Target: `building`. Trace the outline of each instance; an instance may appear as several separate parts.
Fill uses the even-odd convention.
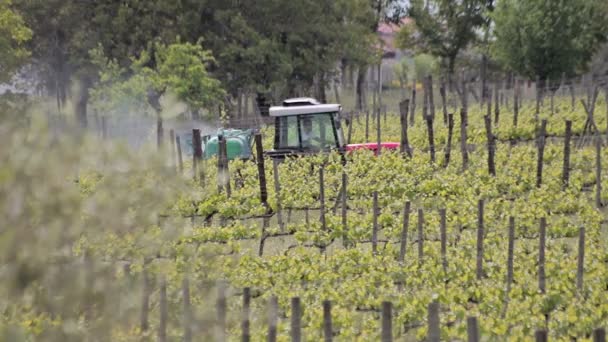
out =
[[[383,53],[382,58],[382,81],[383,87],[390,87],[397,80],[393,69],[395,64],[408,54],[406,51],[398,49],[395,42],[398,33],[402,26],[412,23],[412,19],[408,18],[403,18],[399,24],[391,23],[381,23],[378,27],[377,34],[381,41]]]

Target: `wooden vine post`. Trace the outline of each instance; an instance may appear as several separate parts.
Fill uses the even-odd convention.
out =
[[[495,137],[492,132],[492,125],[490,116],[486,115],[484,118],[486,133],[488,153],[488,171],[491,176],[496,176],[495,159]],[[489,107],[491,104],[491,100],[488,100]]]
[[[584,145],[587,139],[587,135],[597,135],[597,138],[599,138],[599,130],[595,122],[594,118],[594,114],[597,98],[599,94],[599,88],[595,88],[594,92],[589,91],[587,103],[582,99],[581,102],[582,103],[587,115],[587,117],[583,131],[582,138],[580,141],[580,146]]]
[[[506,287],[504,303],[502,312],[501,317],[505,317],[509,302],[511,287],[513,280],[513,268],[515,233],[515,217],[509,217],[508,244],[507,270],[506,281]]]
[[[320,212],[320,217],[319,217],[321,225],[322,230],[325,231],[327,230],[326,222],[325,205],[325,200],[324,177],[324,168],[322,164],[319,170],[319,186],[320,194],[319,198]],[[325,251],[325,246],[321,246],[321,251]]]
[[[269,301],[268,314],[268,337],[267,342],[276,342],[277,340],[278,313],[278,300],[276,296],[272,296]]]
[[[429,113],[433,120],[434,122],[435,116],[435,106],[434,99],[433,86],[433,82],[432,75],[429,75],[427,80],[428,98],[430,113]]]
[[[377,254],[377,247],[378,225],[378,193],[379,192],[375,191],[373,193],[373,220],[372,241],[372,250],[374,255]]]
[[[478,280],[482,279],[483,275],[483,255],[484,225],[484,201],[479,199],[478,204],[478,222],[477,227],[477,247],[476,270],[476,276]]]
[[[546,218],[542,217],[540,220],[539,248],[538,267],[538,275],[539,289],[543,294],[546,293],[546,288],[545,283],[546,285],[545,270],[545,258],[546,236]]]
[[[282,232],[283,230],[284,232],[284,227],[282,213],[282,209],[280,197],[281,188],[280,186],[278,166],[278,161],[275,159],[273,159],[273,171],[275,188],[275,192],[277,204],[277,218],[279,226]]]
[[[230,177],[228,168],[227,147],[227,141],[223,135],[219,135],[218,138],[219,149],[218,158],[218,192],[222,192],[223,188],[226,191],[227,197],[231,197]]]
[[[514,98],[514,106],[513,127],[517,128],[518,124],[519,104],[519,97],[518,99],[519,93],[519,80],[517,79],[516,78],[513,92]]]
[[[160,281],[159,302],[159,311],[160,315],[158,331],[158,342],[167,342],[167,335],[166,337],[168,315],[167,302],[167,286],[166,281],[163,276]]]
[[[378,83],[377,87],[378,99],[378,106],[376,115],[377,125],[377,143],[378,143],[377,147],[378,147],[377,153],[378,157],[381,153],[381,119],[382,97],[381,95],[382,91],[381,68],[382,64],[380,62],[377,67],[377,79]]]
[[[331,301],[327,300],[326,300],[324,301],[323,302],[323,321],[324,341],[327,342],[332,342],[333,338],[333,332],[331,312]]]
[[[142,296],[140,320],[140,329],[143,333],[149,329],[149,322],[148,318],[149,310],[149,298],[152,291],[150,284],[150,280],[148,274],[148,266],[149,262],[148,260],[144,260],[142,272]]]
[[[347,248],[349,244],[348,239],[348,233],[347,210],[348,210],[347,203],[347,185],[348,181],[346,172],[343,172],[342,175],[342,197],[341,195],[342,203],[341,214],[342,218],[343,238],[342,236],[343,242],[343,246]]]
[[[593,342],[606,342],[606,332],[604,328],[597,328],[599,329],[595,329],[593,333]]]
[[[440,218],[440,229],[441,251],[441,255],[442,265],[444,272],[447,272],[447,236],[446,211],[445,207],[439,210]]]
[[[603,205],[601,196],[602,188],[601,165],[601,156],[602,142],[598,134],[595,140],[596,162],[596,183],[595,202],[597,209],[601,209]]]
[[[411,149],[409,145],[408,132],[408,116],[409,104],[410,100],[407,99],[400,102],[399,106],[400,112],[401,136],[400,152],[403,154],[407,154],[411,159],[412,153]]]
[[[510,291],[510,289],[513,282],[514,266],[514,254],[515,232],[515,218],[510,216],[509,221],[508,244],[507,272],[507,295]]]
[[[547,331],[543,329],[538,329],[540,330],[536,330],[535,335],[535,341],[538,342],[547,342],[548,340]]]
[[[382,310],[381,314],[382,318],[381,341],[384,342],[393,342],[392,325],[392,303],[387,301],[382,303]]]
[[[293,297],[291,300],[291,342],[299,342],[302,340],[301,329],[301,302],[299,297]]]
[[[460,113],[461,122],[460,133],[461,143],[462,165],[462,169],[465,170],[468,168],[468,162],[467,139],[467,109],[463,107]]]
[[[470,342],[479,342],[480,338],[479,336],[479,332],[478,321],[476,317],[467,317],[467,341]]]
[[[604,87],[604,93],[606,108],[606,139],[608,142],[608,85],[607,83]]]
[[[177,166],[177,159],[176,152],[175,147],[176,149],[175,138],[175,133],[173,129],[170,129],[169,136],[170,136],[171,156],[171,166],[173,170],[175,170]]]
[[[177,151],[178,163],[178,168],[180,175],[183,173],[183,167],[184,169],[183,162],[183,158],[182,153],[180,136],[178,135],[177,134],[175,138],[176,142]]]
[[[445,150],[444,163],[444,167],[448,167],[451,157],[452,142],[454,123],[454,118],[452,113],[451,113],[449,114],[448,115],[448,136],[446,145]]]
[[[161,150],[163,146],[164,136],[163,120],[160,116],[160,112],[157,115],[157,150]]]
[[[423,260],[423,252],[424,236],[423,232],[424,220],[424,214],[422,209],[418,209],[418,239],[417,237],[418,243],[418,254],[419,264],[422,264]]]
[[[217,314],[217,332],[216,334],[218,341],[222,342],[227,340],[226,332],[227,312],[227,303],[225,289],[225,283],[222,281],[218,282],[216,306]]]
[[[251,294],[251,288],[247,287],[243,289],[243,302],[242,321],[241,325],[242,329],[242,342],[249,342],[251,339],[250,328]]]
[[[578,252],[577,275],[577,289],[580,293],[583,289],[584,266],[585,250],[585,227],[581,227],[579,230]]]
[[[444,126],[448,126],[448,113],[447,109],[446,90],[445,83],[443,79],[442,79],[440,87],[440,95],[442,100],[442,104],[443,120]]]
[[[412,90],[411,105],[410,122],[410,126],[413,126],[415,123],[416,100],[416,81],[415,77],[412,81]]]
[[[535,83],[536,97],[535,118],[535,123],[538,123],[540,115],[540,111],[542,92],[542,86],[540,83],[540,79],[537,75]]]
[[[433,120],[433,116],[427,114],[425,118],[426,122],[428,131],[429,147],[430,159],[432,163],[435,163],[435,150],[434,139]]]
[[[428,337],[427,342],[440,342],[440,328],[439,307],[439,303],[433,300],[428,306]]]
[[[268,201],[267,203],[268,198],[267,185],[265,170],[265,162],[263,154],[262,136],[259,132],[254,135],[254,142],[256,150],[256,158],[258,173],[258,177],[260,189],[260,199],[262,204],[266,209],[267,214],[269,210]]]
[[[192,129],[193,136],[192,140],[193,150],[193,177],[195,180],[199,177],[198,170],[198,165],[202,159],[202,143],[200,131],[199,129]],[[201,172],[200,179],[202,184],[204,185],[202,171],[202,164],[201,167]]]
[[[567,119],[565,123],[566,125],[565,129],[564,150],[564,156],[562,176],[562,183],[564,188],[567,188],[569,184],[570,170],[570,159],[571,147],[572,125],[572,121]]]
[[[403,212],[403,225],[401,234],[400,249],[399,257],[398,262],[403,263],[405,258],[407,243],[407,239],[409,222],[411,207],[411,201],[406,201]]]
[[[546,132],[547,120],[543,118],[540,128],[537,139],[538,155],[537,163],[536,182],[536,187],[539,188],[542,186],[543,166],[544,152],[546,140],[545,141],[546,136]]]
[[[184,342],[192,342],[192,312],[190,298],[190,293],[189,280],[187,276],[184,276],[182,283],[182,289],[183,311],[184,309],[183,316],[183,322],[184,336],[183,338]]]
[[[497,127],[499,123],[500,107],[500,82],[497,81],[495,85],[495,90],[494,109],[494,123]]]

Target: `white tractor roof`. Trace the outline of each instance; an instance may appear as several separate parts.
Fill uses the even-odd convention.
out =
[[[269,112],[270,116],[274,117],[283,116],[288,116],[306,114],[331,113],[341,111],[341,105],[337,104],[319,104],[317,105],[289,106],[278,106],[270,107]]]
[[[309,105],[317,105],[321,104],[320,102],[313,98],[307,97],[302,97],[298,98],[294,98],[286,99],[283,102],[283,106],[290,106]]]

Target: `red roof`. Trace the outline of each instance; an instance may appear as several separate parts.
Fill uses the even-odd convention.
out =
[[[387,23],[383,22],[379,24],[377,32],[380,38],[383,42],[383,49],[385,54],[390,53],[395,53],[396,49],[394,42],[396,34],[401,28],[403,26],[413,21],[409,18],[402,18],[399,24],[391,23]]]
[[[377,32],[382,35],[387,34],[396,34],[400,29],[403,26],[410,23],[412,19],[405,17],[407,18],[402,18],[398,24],[382,22],[379,24]]]

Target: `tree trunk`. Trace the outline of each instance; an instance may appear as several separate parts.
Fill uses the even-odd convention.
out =
[[[454,73],[455,65],[456,55],[454,55],[448,57],[448,89],[450,93],[454,91]]]
[[[315,77],[314,86],[314,90],[316,99],[320,101],[322,103],[327,103],[327,98],[325,88],[326,90],[326,80],[325,75],[324,73],[320,73]]]
[[[487,57],[484,53],[482,57],[481,74],[481,100],[480,104],[483,108],[483,105],[487,99],[487,65],[488,59]]]
[[[147,98],[148,102],[154,110],[156,114],[157,124],[156,126],[157,130],[157,147],[160,148],[162,144],[163,138],[163,122],[161,114],[162,110],[162,106],[160,104],[160,97],[162,96],[162,92],[160,92],[150,89],[147,93]]]
[[[240,119],[243,117],[243,93],[242,89],[239,88],[237,94],[237,111],[236,116],[239,120]]]
[[[200,120],[200,109],[196,108],[198,109],[193,109],[191,110],[191,114],[192,120]]]
[[[367,68],[365,65],[361,65],[358,70],[356,89],[356,109],[362,111],[364,108],[364,101],[363,97],[365,96],[365,84],[366,72]]]
[[[340,81],[343,88],[343,89],[346,88],[348,80],[347,79],[347,63],[346,59],[341,59],[340,66]]]
[[[91,87],[92,83],[91,78],[85,76],[80,79],[80,87],[78,97],[76,103],[75,112],[77,120],[81,128],[87,128],[88,124],[87,111],[89,96],[89,91]]]

